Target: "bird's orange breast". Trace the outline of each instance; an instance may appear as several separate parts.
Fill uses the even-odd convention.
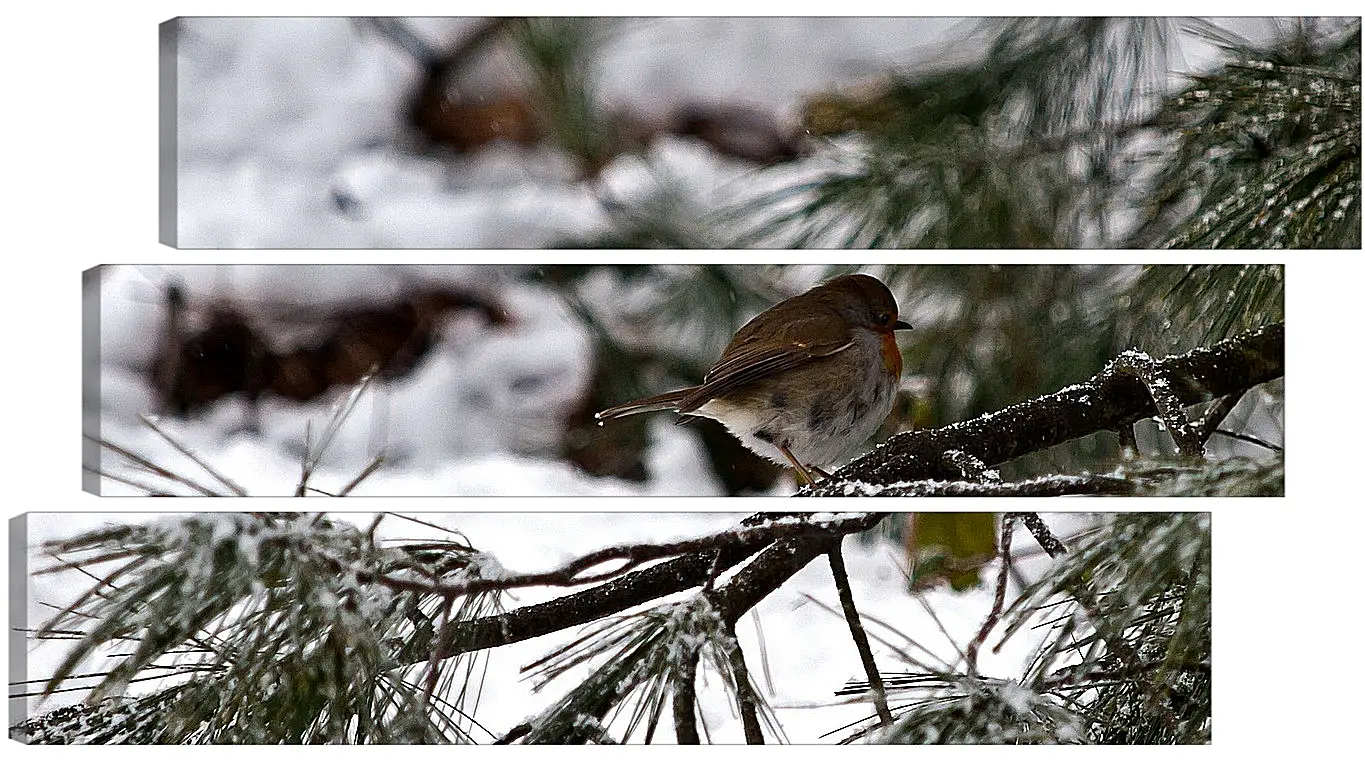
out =
[[[881,354],[886,371],[895,379],[899,380],[902,370],[902,358],[894,332],[881,333]]]

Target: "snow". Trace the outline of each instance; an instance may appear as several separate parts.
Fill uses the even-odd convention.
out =
[[[356,495],[714,495],[722,492],[695,434],[660,417],[650,423],[649,482],[590,477],[558,457],[564,417],[586,394],[593,363],[587,331],[555,294],[516,279],[520,269],[502,267],[333,265],[328,267],[253,265],[202,267],[107,267],[100,281],[100,397],[87,397],[87,408],[98,408],[102,437],[197,479],[205,474],[139,420],[158,407],[148,376],[164,311],[154,300],[165,283],[178,280],[192,301],[232,300],[268,319],[273,311],[297,315],[301,310],[322,315],[345,299],[383,301],[412,283],[488,290],[505,305],[513,320],[503,327],[487,327],[457,312],[441,329],[438,345],[409,376],[371,385],[342,425],[314,476],[313,487],[335,492],[356,476],[377,454],[386,457],[383,467],[357,488]],[[247,405],[240,395],[218,400],[204,415],[186,419],[164,416],[156,422],[213,468],[255,495],[291,495],[297,483],[307,434],[318,437],[351,390],[334,388],[321,398],[301,405],[268,395],[259,403],[258,432],[250,432]],[[104,480],[101,492],[112,495],[140,493],[115,481]],[[125,463],[106,454],[105,467],[125,474]]]
[[[180,185],[176,212],[180,247],[362,247],[536,247],[569,235],[586,236],[601,230],[605,216],[590,186],[574,183],[575,172],[565,159],[544,151],[503,147],[447,161],[415,156],[403,150],[402,108],[421,71],[410,57],[376,32],[343,18],[306,19],[217,18],[183,20],[176,50]],[[792,121],[800,95],[860,79],[925,56],[921,47],[955,24],[954,19],[758,19],[686,18],[622,20],[612,24],[594,73],[600,98],[608,110],[624,109],[658,120],[689,101],[746,104]],[[664,142],[654,160],[663,168],[682,165],[688,177],[708,178],[716,187],[749,170],[691,151],[691,142]],[[410,22],[429,44],[444,45],[464,37],[472,19],[428,19]],[[627,157],[604,172],[605,187],[628,189],[649,181],[650,171]],[[496,58],[478,72],[491,84],[506,84],[514,77],[507,63]]]
[[[603,169],[600,189],[579,181],[571,162],[549,150],[496,146],[469,156],[441,159],[413,155],[402,122],[404,105],[421,72],[413,58],[371,27],[343,18],[246,18],[182,18],[174,55],[177,66],[178,196],[175,205],[178,245],[188,248],[519,248],[550,246],[565,238],[599,234],[607,222],[603,199],[653,187],[656,173],[685,180],[685,194],[714,203],[731,183],[752,184],[752,168],[717,156],[690,140],[662,139],[646,150],[647,163],[624,155]],[[980,54],[977,46],[961,44],[962,18],[724,18],[618,19],[602,26],[605,34],[591,73],[598,98],[608,113],[627,111],[655,121],[690,103],[733,104],[759,108],[791,126],[804,96],[868,84],[884,72],[963,63]],[[518,74],[508,55],[476,61],[462,86],[474,95],[517,84]],[[465,38],[475,19],[425,18],[405,22],[428,44],[440,48]],[[1213,56],[1211,45],[1182,34],[1178,69],[1195,71]],[[1266,21],[1229,19],[1222,23],[1251,38],[1263,37],[1271,26]],[[792,165],[809,169],[829,161],[815,158]]]
[[[723,158],[693,140],[666,138],[606,166],[597,185],[577,181],[569,160],[548,149],[494,145],[467,156],[439,159],[409,152],[401,123],[402,106],[420,71],[410,56],[370,27],[342,18],[242,18],[182,18],[174,55],[177,65],[178,243],[191,248],[528,248],[599,233],[606,222],[605,198],[640,198],[666,176],[684,180],[686,202],[704,211],[756,183],[753,167]],[[197,478],[203,474],[137,420],[157,405],[144,380],[160,321],[159,294],[169,279],[178,278],[195,300],[227,299],[251,306],[302,305],[320,311],[350,296],[382,301],[415,282],[491,288],[509,304],[517,323],[488,331],[455,321],[443,331],[440,347],[414,375],[367,392],[314,476],[313,488],[338,491],[381,453],[385,465],[356,489],[356,495],[715,495],[722,491],[692,433],[653,416],[647,483],[588,477],[557,457],[563,413],[584,394],[592,367],[587,332],[556,297],[521,280],[516,268],[479,265],[113,266],[101,280],[100,420],[102,436]],[[616,20],[610,26],[593,74],[606,107],[660,116],[690,101],[749,104],[794,121],[802,98],[822,90],[865,83],[886,71],[957,62],[979,53],[957,42],[962,20],[947,18],[659,18]],[[292,495],[307,429],[321,431],[339,394],[302,406],[265,399],[257,435],[244,431],[249,416],[240,399],[222,399],[202,420],[167,420],[166,430],[253,495]],[[439,47],[464,37],[472,19],[422,18],[409,21],[418,36]],[[646,296],[625,295],[605,283],[586,286],[584,299],[637,312]],[[1193,71],[1209,60],[1212,49],[1185,36],[1183,67]],[[512,82],[511,64],[495,57],[481,72],[494,85]],[[963,398],[970,383],[959,373],[943,385],[944,398]],[[1230,27],[1253,38],[1270,28],[1264,22],[1230,20]],[[103,479],[103,494],[140,494],[138,489]],[[688,210],[677,214],[690,225],[706,226]],[[184,492],[163,481],[148,481],[157,489]]]
[[[28,75],[11,81],[20,113],[44,118],[13,121],[16,168],[8,185],[18,193],[15,252],[30,254],[6,304],[8,327],[24,329],[37,321],[44,333],[14,333],[7,355],[16,366],[7,390],[15,457],[11,464],[12,516],[26,510],[99,509],[101,520],[113,510],[224,509],[224,503],[94,499],[79,494],[70,469],[76,421],[70,405],[81,395],[79,365],[72,352],[81,333],[78,312],[53,310],[69,300],[75,271],[98,261],[144,263],[165,261],[538,260],[536,254],[326,253],[170,253],[152,243],[151,222],[155,123],[148,30],[179,10],[165,5],[156,10],[87,7],[59,18],[63,44],[81,56],[52,56],[50,35],[16,35],[8,52]],[[1337,760],[1356,726],[1349,686],[1328,687],[1316,706],[1292,708],[1269,730],[1258,704],[1278,694],[1302,696],[1292,678],[1267,676],[1264,648],[1295,649],[1322,637],[1352,637],[1352,612],[1341,610],[1344,585],[1353,583],[1360,518],[1343,505],[1341,479],[1357,470],[1352,431],[1332,428],[1342,420],[1340,398],[1313,396],[1319,387],[1293,387],[1294,413],[1306,439],[1297,440],[1292,499],[1205,499],[1197,504],[1217,511],[1219,555],[1212,564],[1221,588],[1218,598],[1220,752],[1258,759]],[[1295,377],[1309,383],[1339,381],[1340,315],[1315,308],[1353,306],[1361,277],[1358,259],[1299,254],[1293,293]],[[1316,512],[1316,527],[1335,532],[1314,542],[1316,576],[1312,583],[1267,573],[1265,553],[1283,550],[1285,526],[1266,523],[1296,509]],[[221,220],[221,241],[263,239],[256,228],[275,228],[280,211],[246,212],[248,207],[206,178],[200,201],[243,209]],[[105,392],[122,385],[128,398],[143,395],[139,376],[108,369],[100,371]],[[15,23],[15,29],[50,29],[51,9],[26,5]],[[32,671],[37,675],[62,647],[51,643],[28,654]],[[91,514],[46,515],[48,521],[66,520],[67,533],[93,524]],[[1009,759],[1031,765],[1053,760],[1047,751],[1012,751]],[[976,261],[989,253],[916,254],[928,261]],[[1088,251],[1079,257],[1096,262],[1130,263],[1132,255]],[[61,598],[47,579],[34,579],[30,599]],[[1358,679],[1361,670],[1358,654],[1328,657]],[[343,766],[373,760],[358,751],[341,751],[328,758]],[[224,157],[215,173],[225,179],[251,159]],[[1208,759],[1196,750],[1162,754],[1182,766]],[[231,13],[277,13],[277,8],[251,3],[221,9]],[[83,753],[61,750],[43,755],[60,766],[76,762]],[[422,199],[395,191],[382,207],[403,202],[420,210]],[[593,751],[593,761],[636,759],[630,752]],[[653,760],[695,760],[688,752],[650,751]],[[144,759],[149,766],[180,761],[172,750]],[[448,506],[482,510],[492,502],[456,499]],[[871,757],[872,765],[889,764],[902,752],[887,750]],[[1139,502],[1176,510],[1189,501],[1148,499]],[[372,9],[313,6],[312,13],[365,12]],[[196,761],[224,760],[224,751],[196,750]],[[1118,752],[1124,765],[1148,759],[1138,750]],[[390,222],[386,231],[365,234],[373,243],[389,237],[400,222]],[[524,526],[497,550],[536,533]],[[90,115],[101,115],[98,141],[91,141]],[[1085,501],[1100,507],[1138,509],[1131,503]],[[32,760],[32,753],[11,742],[15,759]],[[1073,261],[1077,254],[1052,252],[1045,260]],[[442,216],[435,205],[422,215],[422,225]],[[391,157],[376,152],[374,167],[388,169]],[[495,515],[484,515],[483,526],[508,527]],[[479,221],[461,231],[488,228],[515,231]],[[610,524],[628,526],[635,515],[618,515]],[[1266,605],[1277,606],[1278,620],[1267,621]],[[503,669],[509,682],[521,684],[515,669]],[[425,169],[405,166],[409,178],[421,177]],[[481,211],[498,206],[493,190]],[[372,501],[370,507],[394,507],[401,503]],[[1303,740],[1304,733],[1327,734],[1327,738]],[[818,658],[811,670],[832,663]],[[198,183],[187,173],[180,184]],[[52,87],[85,83],[86,88]]]
[[[832,695],[850,679],[866,677],[842,616],[825,558],[818,558],[765,600],[738,624],[737,631],[750,670],[792,743],[829,742],[820,735],[872,713],[867,700]],[[483,567],[517,572],[548,571],[592,550],[615,544],[673,541],[721,531],[738,524],[748,513],[597,514],[551,513],[454,513],[413,515],[420,520],[458,530],[492,558]],[[865,545],[854,537],[845,541],[844,554],[856,603],[863,614],[889,623],[942,659],[957,659],[955,647],[966,647],[989,612],[994,595],[994,574],[989,567],[983,574],[985,585],[961,594],[939,589],[921,594],[923,601],[905,590],[905,551],[883,538]],[[536,690],[519,669],[579,635],[574,628],[491,651],[477,714],[480,723],[500,735],[555,701],[582,680],[577,669]],[[169,521],[167,515],[78,515],[33,513],[29,516],[30,572],[43,565],[33,545],[113,522]],[[58,606],[88,587],[88,578],[68,572],[29,579],[28,624],[37,627]],[[712,679],[697,692],[706,724],[717,743],[743,742],[743,730],[718,680]],[[1018,675],[1037,638],[1025,632],[994,654],[994,638],[983,646],[979,662],[982,673],[1009,678]],[[26,679],[39,679],[54,668],[67,646],[59,641],[29,644]],[[389,515],[377,530],[380,537],[397,541],[404,538],[444,536],[419,523]],[[876,638],[882,637],[904,646],[883,630],[868,624],[875,659],[883,672],[913,671]],[[540,603],[573,590],[540,587],[515,590],[507,608]],[[1093,516],[1080,514],[1043,515],[1056,534],[1065,535],[1093,522]],[[1015,564],[1032,579],[1048,565],[1045,557],[1016,556]],[[372,514],[332,513],[336,518],[364,530],[374,521]],[[43,711],[76,702],[81,694],[59,694],[40,704]],[[655,604],[686,602],[692,593],[677,594]],[[1029,549],[1031,540],[1016,535],[1017,553]],[[92,671],[108,660],[83,664],[77,672]],[[133,684],[131,694],[146,692],[149,684]],[[673,739],[671,726],[659,733],[662,741]]]

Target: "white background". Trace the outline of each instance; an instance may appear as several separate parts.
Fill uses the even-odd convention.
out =
[[[5,55],[8,213],[10,276],[4,310],[7,423],[8,511],[254,509],[254,502],[171,500],[97,500],[79,492],[80,412],[78,271],[101,262],[355,261],[355,252],[174,253],[156,244],[156,23],[179,13],[280,13],[278,4],[240,2],[199,5],[155,3],[95,10],[29,5],[9,17]],[[1287,281],[1289,404],[1288,498],[1283,499],[1111,500],[1105,508],[1212,509],[1215,514],[1215,641],[1218,669],[1214,750],[1109,751],[1103,759],[1122,765],[1162,761],[1177,764],[1251,758],[1312,762],[1349,754],[1362,662],[1354,629],[1359,600],[1355,573],[1362,530],[1354,481],[1359,424],[1354,408],[1361,263],[1359,253],[1290,253]],[[530,502],[513,498],[478,501],[486,509],[638,510],[643,502],[632,498]],[[1151,2],[1140,7],[1146,14],[1284,12],[1282,5]],[[1028,253],[1021,261],[1132,261],[1132,253]],[[362,3],[291,3],[290,11],[358,15],[378,10]],[[916,252],[914,259],[949,262],[1003,261],[1000,253]],[[1048,12],[1077,15],[1125,12],[1122,7],[1053,2]],[[394,14],[448,13],[448,4],[410,3],[382,8]],[[451,501],[409,499],[385,503],[391,509],[448,510]],[[151,765],[184,761],[184,752],[138,750],[133,758]],[[1307,16],[1349,13],[1341,3],[1306,3],[1292,9]],[[327,757],[343,765],[373,762],[373,753],[333,749]],[[859,761],[898,763],[918,757],[864,748]],[[1007,760],[1041,764],[1057,758],[1046,750],[1013,750]],[[46,750],[41,757],[57,765],[90,759],[80,750]],[[1278,254],[1217,253],[1208,259],[1230,262],[1277,260]],[[693,499],[649,499],[652,510],[689,511]],[[738,5],[699,3],[674,12],[737,13]],[[593,761],[638,760],[640,755],[601,749],[590,754]],[[212,764],[234,758],[220,749],[201,749],[191,759]],[[364,262],[409,262],[402,252],[365,252]],[[547,4],[500,5],[499,12],[535,13],[556,10]],[[892,10],[878,4],[843,4],[837,10],[871,15]],[[679,764],[696,758],[679,750],[660,750],[649,758]],[[708,501],[712,509],[752,510],[752,500]],[[491,252],[488,262],[529,262],[525,252]],[[271,500],[271,508],[313,509],[317,501]],[[954,5],[955,14],[995,12],[993,4]],[[982,761],[1003,756],[957,750],[953,760]],[[374,500],[340,500],[332,508],[369,509]],[[34,753],[7,742],[6,756],[32,760]],[[933,509],[968,509],[980,502],[933,502]],[[538,261],[582,261],[582,253],[550,254]],[[572,10],[583,13],[634,10],[582,4]],[[697,260],[736,261],[731,254],[696,254]],[[1148,253],[1148,261],[1188,262],[1187,253],[1164,258]],[[1027,509],[1037,505],[1001,500],[998,509]],[[777,261],[803,260],[767,252],[752,256]],[[1287,727],[1266,730],[1267,711]],[[510,761],[534,759],[533,753],[512,752]],[[1057,501],[1053,509],[1081,509],[1076,503]],[[790,508],[814,508],[808,500],[786,504]]]

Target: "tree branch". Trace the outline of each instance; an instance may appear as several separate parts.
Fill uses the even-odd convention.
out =
[[[742,649],[738,641],[732,622],[725,622],[723,626],[731,645],[730,662],[734,676],[737,703],[744,729],[747,744],[764,744],[764,739],[758,715],[758,695],[753,689]]]
[[[874,450],[843,467],[829,480],[799,491],[797,495],[842,496],[857,491],[870,495],[879,486],[960,476],[961,470],[943,457],[950,451],[961,451],[989,467],[1102,430],[1117,431],[1134,422],[1158,414],[1150,393],[1139,379],[1123,371],[1117,360],[1087,381],[983,416],[934,429],[897,434]],[[1284,324],[1273,323],[1216,344],[1158,360],[1173,396],[1183,405],[1233,393],[1284,376]]]
[[[1078,476],[1051,475],[1046,477],[1015,482],[977,482],[961,480],[925,480],[907,481],[881,485],[855,481],[842,483],[841,493],[826,492],[819,485],[812,495],[858,497],[872,496],[897,497],[1048,497],[1071,495],[1134,495],[1140,487],[1139,483],[1129,479],[1105,475],[1082,474]]]
[[[385,586],[402,591],[413,591],[450,597],[529,586],[579,586],[615,578],[647,562],[691,553],[710,553],[714,560],[716,550],[723,546],[750,545],[763,546],[779,539],[829,535],[841,531],[858,529],[864,522],[856,517],[813,518],[808,516],[769,517],[761,523],[746,521],[743,527],[676,542],[616,545],[603,548],[579,557],[556,569],[541,572],[501,574],[491,578],[471,577],[462,569],[457,575],[459,580],[415,579],[385,574],[360,573]],[[605,572],[587,573],[591,568],[615,561],[622,561]],[[708,574],[707,583],[713,583],[718,572],[714,568]],[[331,560],[333,567],[346,568],[341,561]]]
[[[969,643],[966,654],[968,674],[974,677],[978,674],[977,660],[980,648],[999,621],[1004,604],[1011,565],[1011,550],[1014,525],[1020,513],[1006,512],[1003,518],[1000,539],[1000,554],[1001,562],[996,591],[991,610],[977,634]]]
[[[693,648],[685,654],[680,664],[680,669],[673,679],[672,705],[677,744],[701,744],[696,718],[696,676],[699,660],[699,648]]]
[[[1031,512],[1018,513],[1017,519],[1022,520],[1042,548],[1051,558],[1055,559],[1066,554],[1068,550],[1063,542],[1055,536],[1042,520],[1037,513]]]
[[[827,552],[832,543],[848,533],[870,528],[890,513],[862,513],[855,518],[857,526],[850,525],[847,530],[820,537],[809,537],[779,541],[767,548],[716,592],[712,601],[723,619],[730,622],[736,621],[765,597],[784,583],[818,556]]]
[[[620,611],[703,584],[715,569],[723,571],[762,551],[752,563],[717,591],[712,601],[725,620],[736,619],[829,547],[830,540],[873,526],[889,513],[834,514],[830,513],[792,514],[763,513],[749,517],[743,523],[753,527],[774,526],[790,537],[792,530],[784,524],[807,518],[819,533],[775,542],[764,549],[767,539],[722,545],[713,550],[687,554],[640,571],[628,573],[609,582],[556,599],[493,616],[450,624],[448,638],[437,655],[442,658],[518,642],[609,616]],[[430,660],[429,649],[413,648],[398,659],[401,666]],[[435,584],[415,583],[426,591],[442,595]]]
[[[870,692],[872,696],[874,707],[882,725],[889,726],[892,720],[882,679],[874,660],[866,632],[862,624],[854,602],[850,582],[841,550],[842,539],[833,544],[828,553],[832,574],[844,613],[844,617],[848,625],[867,677]]]
[[[1144,353],[1129,350],[1121,354],[1111,365],[1113,370],[1134,376],[1140,380],[1149,392],[1159,419],[1173,439],[1179,456],[1204,457],[1203,444],[1183,411],[1182,403],[1173,390],[1169,379],[1163,375],[1165,366]]]

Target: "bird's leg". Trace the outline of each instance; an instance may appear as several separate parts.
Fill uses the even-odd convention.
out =
[[[804,485],[813,486],[815,483],[809,471],[791,452],[785,445],[777,444],[779,450],[792,465],[797,473],[799,478]]]
[[[833,475],[819,467],[812,465],[808,468],[821,476],[822,479],[829,480],[833,478]]]

